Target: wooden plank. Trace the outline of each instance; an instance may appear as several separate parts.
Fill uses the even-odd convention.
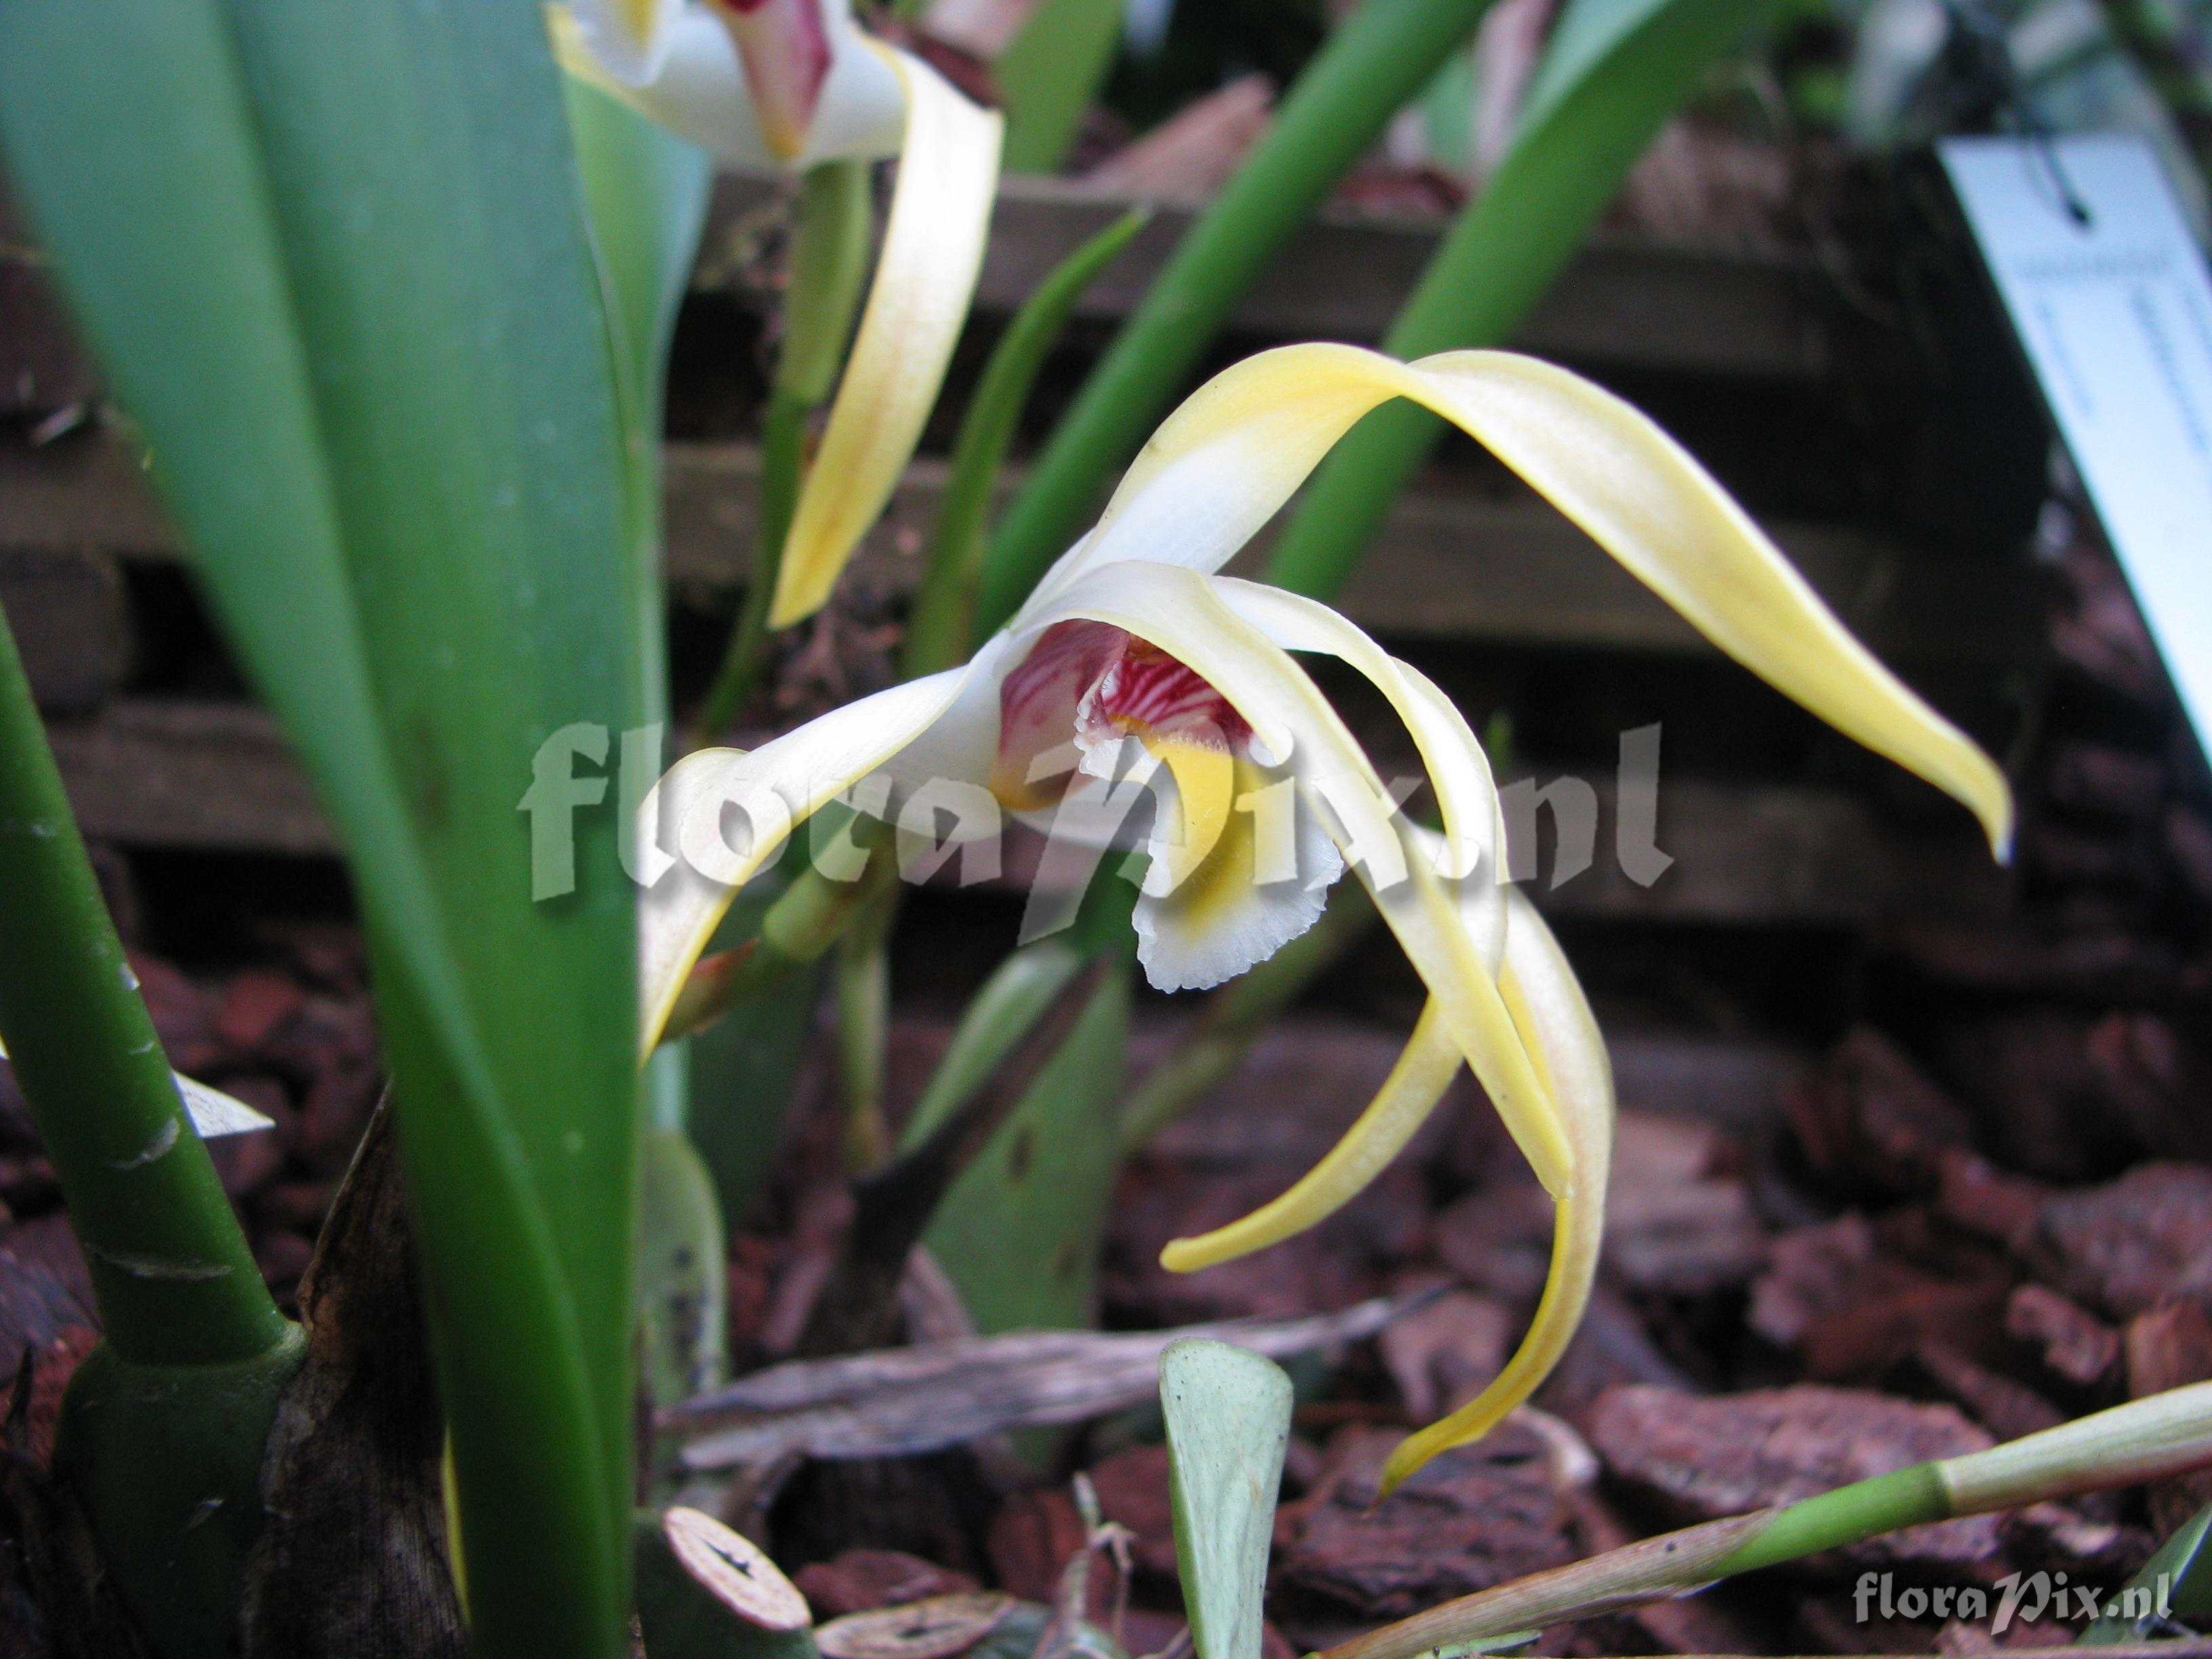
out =
[[[90,398],[97,389],[96,375],[77,344],[74,331],[49,282],[44,257],[36,247],[6,193],[4,179],[0,179],[0,414],[34,419]]]
[[[1397,637],[1686,653],[1711,650],[1690,627],[1560,515],[1532,495],[1505,497],[1431,481],[1402,496],[1340,604],[1370,632]],[[2040,576],[2028,560],[1935,556],[1873,532],[1821,525],[1788,522],[1768,527],[1844,621],[1884,657],[2002,665],[2030,659],[2040,651],[2045,622]],[[695,599],[722,605],[744,580],[757,514],[758,454],[748,446],[672,444],[665,467],[670,579]],[[887,514],[865,542],[856,578],[893,593],[909,592],[921,575],[923,543],[945,484],[945,464],[927,457],[914,462]],[[1264,559],[1265,537],[1234,568],[1250,574]]]
[[[1967,832],[1918,831],[1887,823],[1855,797],[1831,790],[1662,779],[1656,842],[1676,860],[1648,890],[1627,879],[1614,857],[1610,790],[1601,788],[1597,859],[1591,868],[1553,888],[1548,853],[1528,890],[1546,909],[1582,918],[1705,925],[1867,927],[1886,915],[1985,916],[2004,903],[2004,880]],[[337,841],[272,719],[248,704],[124,699],[92,720],[53,721],[49,731],[74,806],[88,836],[131,847],[330,855]],[[1022,830],[1010,837],[1004,874],[990,885],[1025,890],[1040,840]]]
[[[1740,253],[1600,237],[1580,252],[1514,339],[1518,348],[1582,365],[1765,380],[1818,381],[1837,366],[1841,322],[1834,283],[1811,257]],[[1378,340],[1415,283],[1446,227],[1442,221],[1405,221],[1328,209],[1297,234],[1231,315],[1231,331],[1267,338]],[[46,280],[42,259],[0,204],[0,408],[41,413],[92,396],[97,384]],[[1060,260],[1133,204],[1069,180],[1015,176],[1003,179],[975,306],[985,315],[1015,308]],[[717,180],[701,269],[709,283],[753,264],[746,255],[776,215],[785,185],[769,175],[728,173]],[[1193,219],[1189,211],[1164,208],[1085,296],[1075,314],[1093,322],[1118,322],[1141,300]],[[727,286],[742,301],[766,306],[768,291],[740,283]]]
[[[52,722],[48,732],[74,810],[86,836],[130,847],[328,855],[339,850],[336,836],[272,718],[246,703],[152,700],[120,701],[91,720]]]
[[[128,666],[130,649],[129,617],[119,577],[112,559],[98,552],[46,553],[0,546],[0,605],[21,653],[35,697],[41,708],[52,713],[82,713],[96,708],[118,690]]]
[[[1542,909],[1565,916],[1719,924],[1795,924],[1859,928],[1896,915],[1993,918],[2009,906],[2009,879],[1967,823],[1917,828],[1887,822],[1858,797],[1832,789],[1662,778],[1660,782],[1656,845],[1675,860],[1648,888],[1629,879],[1615,854],[1614,793],[1609,784],[1596,785],[1599,809],[1595,856],[1590,866],[1553,886],[1553,854],[1547,848],[1526,890]]]
[[[1340,604],[1364,628],[1395,637],[1686,653],[1711,649],[1676,616],[1554,511],[1528,494],[1503,495],[1432,478],[1402,497]],[[2029,560],[1930,552],[1884,535],[1829,525],[1783,522],[1768,527],[1845,622],[1884,657],[2002,666],[2033,659],[2041,650],[2045,611],[2043,578]],[[174,557],[176,546],[143,473],[115,441],[88,435],[37,448],[0,445],[0,546],[70,554],[91,546],[134,557]],[[743,584],[757,514],[759,456],[750,445],[677,443],[665,453],[665,486],[670,581],[694,603],[726,607]],[[887,514],[865,542],[856,577],[896,596],[910,592],[921,576],[923,542],[944,490],[945,464],[927,456],[913,462]],[[1264,556],[1265,537],[1236,567],[1250,572]]]
[[[1662,776],[1656,844],[1674,860],[1648,887],[1628,878],[1616,853],[1614,793],[1610,783],[1591,780],[1599,807],[1590,866],[1559,879],[1552,811],[1542,811],[1541,853],[1509,866],[1528,896],[1546,913],[1586,921],[1731,927],[1808,927],[1861,931],[1899,916],[1987,921],[2007,912],[2009,880],[1968,824],[1922,829],[1887,821],[1856,797],[1835,789]],[[1044,843],[1040,833],[1018,825],[1006,836],[1001,873],[977,885],[1026,894],[1033,883]],[[957,860],[948,863],[932,884],[953,885],[960,874]]]
[[[1600,237],[1579,253],[1513,340],[1516,348],[1582,365],[1778,381],[1819,380],[1836,365],[1839,304],[1832,283],[1811,258],[1726,252]],[[1379,340],[1418,279],[1446,228],[1442,221],[1407,222],[1330,209],[1297,234],[1231,316],[1231,331],[1273,339]],[[1012,176],[1002,181],[975,306],[985,315],[1012,312],[1066,255],[1133,204],[1068,180]],[[1118,322],[1142,299],[1193,218],[1188,211],[1164,208],[1080,301],[1075,315],[1096,322]],[[776,211],[782,185],[768,176],[732,173],[718,179],[709,219],[708,272],[744,266],[729,251],[751,242]],[[768,301],[764,291],[732,285],[740,300]]]
[[[173,558],[179,549],[140,459],[118,436],[91,427],[38,447],[18,441],[0,442],[0,547],[70,554],[88,549],[132,557]]]

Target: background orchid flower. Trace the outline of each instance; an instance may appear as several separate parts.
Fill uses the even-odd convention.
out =
[[[1165,1265],[1186,1271],[1250,1252],[1315,1224],[1355,1194],[1409,1139],[1464,1063],[1473,1069],[1559,1209],[1553,1273],[1522,1349],[1477,1401],[1408,1442],[1390,1467],[1394,1482],[1443,1447],[1480,1434],[1534,1389],[1557,1358],[1587,1302],[1600,1242],[1613,1105],[1605,1048],[1571,974],[1533,909],[1495,880],[1503,831],[1487,761],[1462,715],[1432,684],[1319,602],[1216,574],[1285,501],[1340,437],[1378,403],[1401,397],[1440,413],[1484,443],[1730,655],[1832,724],[1948,792],[1973,810],[2001,856],[2012,834],[2011,794],[1995,763],[1867,653],[1737,505],[1663,431],[1619,399],[1569,373],[1510,353],[1455,351],[1405,364],[1352,346],[1284,347],[1238,363],[1201,387],[1159,428],[1091,532],[1060,559],[1019,612],[963,666],[899,685],[822,717],[753,751],[702,750],[674,767],[645,806],[640,845],[674,837],[641,913],[645,1032],[650,1044],[732,894],[812,811],[876,773],[894,787],[860,801],[885,814],[923,787],[987,789],[1005,807],[1082,836],[1086,813],[1135,779],[1153,791],[1149,870],[1134,913],[1141,963],[1161,988],[1208,986],[1238,974],[1309,927],[1346,863],[1355,867],[1430,993],[1401,1061],[1346,1139],[1291,1190],[1243,1222],[1168,1246]],[[1293,652],[1335,656],[1376,686],[1409,729],[1436,799],[1441,835],[1411,825]]]
[[[551,15],[562,64],[726,162],[796,169],[828,161],[902,158],[880,256],[846,368],[782,551],[769,622],[779,628],[803,619],[825,602],[847,560],[888,500],[933,404],[977,283],[994,194],[1003,121],[969,102],[922,60],[870,39],[853,20],[849,0],[576,0]]]

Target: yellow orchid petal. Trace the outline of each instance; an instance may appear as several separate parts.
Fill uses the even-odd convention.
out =
[[[1230,578],[1216,578],[1212,586],[1224,603],[1286,650],[1332,655],[1346,663],[1382,691],[1408,730],[1436,793],[1446,833],[1440,848],[1450,875],[1474,878],[1462,888],[1462,912],[1493,974],[1504,957],[1505,921],[1498,855],[1506,844],[1502,805],[1486,756],[1459,708],[1418,669],[1390,656],[1358,627],[1317,600],[1263,585]]]
[[[1224,748],[1179,737],[1139,733],[1146,750],[1167,768],[1176,784],[1175,834],[1158,837],[1164,870],[1158,884],[1164,891],[1180,888],[1208,862],[1229,828],[1239,787],[1237,760]]]
[[[639,907],[641,1053],[650,1054],[688,976],[741,885],[774,856],[796,826],[921,734],[952,705],[972,671],[972,665],[897,685],[825,714],[751,751],[710,748],[686,757],[665,775],[639,808],[638,846],[676,853],[676,862],[647,886]],[[731,808],[744,813],[746,836],[741,852],[726,838],[723,820]]]
[[[903,146],[883,250],[851,353],[817,454],[804,482],[781,559],[771,615],[772,626],[787,627],[820,609],[855,548],[888,501],[934,403],[979,276],[994,192],[1003,125],[1000,116],[972,105],[919,58],[876,47],[896,71],[907,98]]]
[[[1281,1195],[1241,1219],[1202,1235],[1172,1241],[1162,1250],[1160,1263],[1171,1272],[1188,1273],[1246,1255],[1316,1225],[1356,1196],[1395,1158],[1431,1113],[1461,1067],[1462,1055],[1443,1021],[1437,1001],[1431,998],[1389,1078],[1352,1127],[1316,1165]]]
[[[1574,374],[1510,352],[1453,351],[1407,364],[1352,346],[1310,343],[1258,354],[1216,376],[1167,418],[1128,471],[1097,528],[1040,586],[1039,602],[1087,573],[1123,560],[1217,570],[1279,509],[1344,432],[1370,409],[1395,396],[1421,403],[1484,443],[1726,653],[1832,725],[1950,793],[1978,815],[2000,857],[2008,847],[2014,813],[2008,788],[1995,763],[1862,647],[1738,505],[1664,431],[1624,402]]]
[[[1498,988],[1415,832],[1395,811],[1364,751],[1310,679],[1272,641],[1224,604],[1206,576],[1170,566],[1128,562],[1061,587],[1038,627],[1053,617],[1080,617],[1111,623],[1150,641],[1203,677],[1235,707],[1266,750],[1288,760],[1302,787],[1334,821],[1330,832],[1353,861],[1407,955],[1440,1006],[1446,1027],[1540,1181],[1557,1197],[1569,1196],[1576,1183],[1571,1152],[1552,1103]]]
[[[1400,1443],[1386,1464],[1381,1484],[1383,1497],[1439,1452],[1481,1437],[1534,1394],[1561,1358],[1589,1303],[1600,1254],[1613,1132],[1614,1097],[1610,1064],[1601,1035],[1571,969],[1541,918],[1516,890],[1508,890],[1511,915],[1504,994],[1557,1101],[1573,1149],[1577,1180],[1576,1193],[1556,1206],[1554,1253],[1539,1306],[1522,1345],[1498,1375],[1472,1402]]]
[[[1157,989],[1208,989],[1235,978],[1313,927],[1326,908],[1328,890],[1342,873],[1342,860],[1315,813],[1295,811],[1294,781],[1273,779],[1249,759],[1239,757],[1227,779],[1226,804],[1233,807],[1204,857],[1194,862],[1181,846],[1162,846],[1157,829],[1146,848],[1153,856],[1131,917],[1146,976]],[[1203,818],[1193,842],[1209,827]]]

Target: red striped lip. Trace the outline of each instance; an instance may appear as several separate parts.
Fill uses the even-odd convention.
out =
[[[1011,809],[1029,811],[1051,806],[1061,797],[1074,775],[1072,766],[1045,764],[1049,775],[1032,776],[1041,759],[1080,738],[1097,742],[1125,736],[1170,738],[1243,755],[1249,747],[1251,728],[1216,689],[1189,666],[1141,638],[1109,624],[1078,619],[1048,628],[1000,685],[1000,731],[992,781],[993,792]]]

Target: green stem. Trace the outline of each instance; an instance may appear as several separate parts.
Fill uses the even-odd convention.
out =
[[[2212,1464],[2212,1383],[2198,1383],[2141,1400],[1978,1453],[1909,1467],[1787,1505],[1690,1527],[1451,1601],[1329,1649],[1321,1659],[1410,1659],[1436,1650],[1467,1652],[1503,1645],[1503,1639],[1557,1624],[1690,1592],[1721,1579],[1851,1545],[1902,1528],[2167,1478]]]
[[[695,720],[691,748],[711,741],[742,713],[757,685],[765,660],[769,613],[805,470],[806,436],[812,413],[828,400],[851,335],[867,271],[872,229],[872,176],[869,163],[831,161],[810,169],[804,182],[784,306],[784,335],[763,425],[760,518],[745,599],[718,672]]]
[[[1616,7],[1569,40],[1564,19],[1561,40],[1584,49],[1559,76],[1555,45],[1514,144],[1474,204],[1459,217],[1384,337],[1382,350],[1401,359],[1504,342],[1549,289],[1665,118],[1692,93],[1713,60],[1741,40],[1755,6],[1753,0],[1644,0],[1634,10]],[[1396,400],[1370,412],[1337,445],[1307,485],[1299,507],[1271,554],[1264,578],[1272,584],[1326,599],[1347,580],[1402,488],[1426,461],[1443,428],[1440,419],[1412,404]]]
[[[794,974],[818,961],[877,903],[896,872],[887,853],[892,830],[878,820],[851,814],[849,819],[853,845],[869,857],[862,874],[852,882],[834,880],[812,866],[805,867],[766,910],[757,936],[732,957],[719,983],[702,985],[680,1002],[670,1022],[668,1041],[684,1037],[712,1024],[736,1005],[782,986]]]
[[[988,539],[986,525],[1001,467],[1033,383],[1081,295],[1150,220],[1147,210],[1124,214],[1066,257],[1024,303],[994,349],[963,417],[933,532],[927,568],[910,617],[901,666],[910,678],[957,665],[972,650]]]
[[[847,1170],[865,1176],[888,1161],[892,1139],[883,1111],[890,1000],[888,944],[896,910],[896,887],[886,882],[867,904],[859,908],[837,943],[836,980],[839,1067],[845,1115],[844,1150]],[[878,858],[887,867],[890,860],[886,854]]]
[[[292,1330],[270,1297],[205,1149],[190,1124],[178,1088],[104,902],[45,738],[13,636],[0,617],[0,1023],[21,1087],[64,1191],[72,1226],[85,1252],[108,1344],[121,1359],[138,1365],[208,1365],[246,1360],[272,1352]]]
[[[715,741],[751,701],[765,663],[769,616],[780,569],[781,552],[794,513],[804,464],[805,437],[814,407],[781,390],[772,391],[763,419],[760,507],[753,559],[740,611],[716,675],[696,714],[687,749],[696,749]]]
[[[1127,461],[1195,368],[1232,307],[1348,169],[1367,151],[1395,112],[1420,91],[1445,57],[1474,28],[1490,0],[1370,0],[1340,28],[1291,89],[1268,134],[1182,242],[1061,423],[1000,529],[987,569],[980,624],[988,630],[1003,621],[1081,528],[1110,472]]]

